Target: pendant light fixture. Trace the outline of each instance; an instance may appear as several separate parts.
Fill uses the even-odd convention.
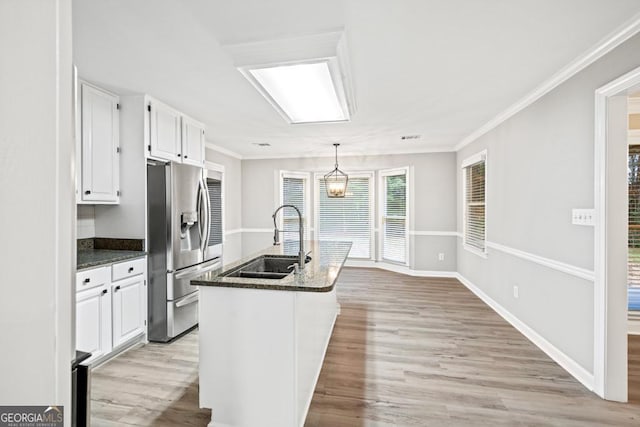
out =
[[[324,175],[324,179],[325,187],[327,194],[328,198],[345,198],[346,192],[348,181],[348,175],[343,172],[338,168],[337,151],[339,144],[334,142],[335,152],[335,166],[334,170]]]

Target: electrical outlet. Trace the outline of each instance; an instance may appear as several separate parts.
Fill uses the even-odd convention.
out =
[[[572,209],[572,224],[579,225],[594,226],[595,216],[594,209]]]
[[[438,260],[440,261],[444,261],[445,257],[445,254],[443,253],[439,253],[438,256]]]
[[[514,298],[518,299],[519,297],[519,290],[518,286],[513,286],[513,294]]]

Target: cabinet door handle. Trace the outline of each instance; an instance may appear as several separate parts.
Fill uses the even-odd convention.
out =
[[[130,267],[128,270],[128,273],[132,273],[134,271],[134,267]]]
[[[85,283],[89,283],[90,282],[90,278],[85,278],[83,282]]]
[[[109,292],[105,289],[102,291],[102,295],[108,294],[106,293]]]
[[[187,156],[186,154],[184,157],[185,159],[189,157]]]
[[[120,285],[119,285],[115,287],[114,292],[116,292],[121,289]]]
[[[91,191],[89,190],[87,190],[83,193],[86,195],[92,194],[91,193]]]
[[[181,154],[177,154],[177,157],[181,157]]]

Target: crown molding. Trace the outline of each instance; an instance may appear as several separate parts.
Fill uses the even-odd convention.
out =
[[[205,142],[205,147],[210,149],[235,158],[241,160],[245,158],[240,154],[228,149],[214,144],[209,142]]]
[[[635,35],[640,31],[640,12],[614,31],[608,35],[586,52],[571,62],[531,92],[499,114],[455,145],[454,150],[458,151],[498,126],[519,112],[523,110],[554,89]]]
[[[425,154],[430,153],[454,153],[455,151],[452,147],[444,146],[437,147],[420,149],[394,150],[367,150],[366,152],[350,151],[341,151],[339,156],[344,157],[387,155]],[[276,154],[270,155],[250,155],[242,156],[242,160],[263,160],[301,158],[316,158],[333,157],[332,154],[326,154],[313,153],[309,154],[284,154],[280,155]]]

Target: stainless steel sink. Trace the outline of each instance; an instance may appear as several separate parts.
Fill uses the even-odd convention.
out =
[[[242,271],[238,271],[227,275],[227,277],[240,277],[245,278],[268,279],[273,279],[278,280],[282,279],[291,273],[274,273],[264,272]]]
[[[293,264],[298,262],[298,256],[274,255],[261,255],[241,265],[220,274],[221,277],[237,277],[263,279],[271,279],[280,280],[292,273],[294,268]],[[308,263],[311,259],[308,255],[304,263]]]

